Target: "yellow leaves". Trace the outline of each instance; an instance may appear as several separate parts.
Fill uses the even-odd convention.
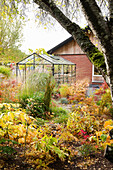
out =
[[[21,143],[25,143],[25,136],[27,137],[26,140],[27,143],[30,143],[37,134],[37,129],[35,128],[37,128],[35,124],[34,125],[34,121],[37,121],[32,117],[28,116],[25,112],[25,110],[16,109],[18,110],[11,112],[11,111],[4,113],[0,115],[0,126],[3,128],[0,128],[0,136],[2,136],[2,137],[6,134],[8,134],[9,138],[9,139],[14,140],[18,138],[19,142]],[[6,104],[5,105],[6,107]]]
[[[113,129],[113,126],[108,125],[107,128],[108,129],[110,130]]]
[[[14,113],[13,112],[9,112],[9,116],[11,121],[15,120],[14,119]]]
[[[97,140],[97,145],[99,145],[99,140],[98,136],[99,138],[102,134],[102,131],[98,132],[96,132]]]
[[[113,144],[113,138],[111,141],[110,139],[110,144]]]
[[[78,141],[78,138],[74,136],[68,131],[64,131],[61,135],[59,139],[62,141],[62,140],[65,141],[72,141],[73,140]]]
[[[96,136],[101,136],[102,135],[102,131],[98,131],[100,132],[96,132]]]
[[[24,142],[25,144],[25,138],[20,138],[19,137],[18,142],[23,144]]]
[[[111,130],[113,127],[113,120],[110,119],[104,123],[104,128],[107,129]]]
[[[111,140],[110,141],[110,136],[108,135],[106,140],[107,141],[102,144],[102,145],[105,149],[107,145],[109,145],[113,144],[113,139]]]
[[[0,128],[0,136],[4,136],[5,132],[5,131]]]
[[[108,119],[110,120],[105,121],[103,130],[101,131],[96,132],[97,139],[97,143],[99,146],[99,144],[105,148],[107,146],[105,145],[109,145],[113,144],[113,139],[112,141],[109,135],[109,132],[112,128],[113,130],[113,120],[112,119]]]

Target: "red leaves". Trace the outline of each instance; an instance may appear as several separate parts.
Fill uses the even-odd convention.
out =
[[[17,98],[16,100],[16,96],[18,89],[18,85],[16,81],[17,80],[3,80],[0,85],[0,102],[18,102]]]

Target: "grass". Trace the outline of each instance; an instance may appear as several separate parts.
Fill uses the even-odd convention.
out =
[[[65,125],[68,119],[68,113],[69,111],[61,107],[55,106],[51,108],[52,112],[54,113],[53,116],[54,116],[53,119],[55,123],[60,123],[58,124],[64,123]]]

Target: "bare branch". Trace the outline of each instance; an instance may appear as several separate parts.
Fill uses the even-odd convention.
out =
[[[98,68],[99,70],[100,68],[101,73],[105,74],[106,68],[103,55],[94,45],[89,39],[89,37],[85,35],[84,31],[75,23],[71,22],[72,21],[68,19],[59,9],[52,0],[51,2],[50,2],[46,0],[34,0],[35,3],[39,5],[39,7],[43,9],[44,10],[48,11],[50,14],[52,16],[61,24],[63,28],[67,30],[73,37],[77,42],[81,48],[87,55],[90,61],[91,59],[92,63],[96,62],[94,61],[95,59],[92,57],[93,52],[94,53],[96,54],[95,57],[99,52],[99,55],[96,59],[97,61],[98,59],[99,56],[99,59],[100,60],[102,61],[100,65],[99,66],[99,67],[96,65]]]
[[[110,23],[113,27],[113,0],[109,0],[109,6],[110,18]]]
[[[107,32],[108,28],[106,21],[105,21],[101,11],[97,4],[95,0],[80,0],[82,7],[83,10],[85,14],[87,19],[89,22],[90,27],[92,27],[96,32],[98,37],[101,39],[103,38],[103,34],[102,34],[103,32],[105,36],[107,34],[106,30]]]

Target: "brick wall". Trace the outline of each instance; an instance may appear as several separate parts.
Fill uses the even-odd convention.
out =
[[[76,41],[73,40],[55,50],[52,54],[60,56],[76,64],[76,80],[81,80],[86,79],[88,80],[90,84],[102,84],[98,82],[98,78],[96,82],[92,82],[92,64],[84,53],[79,46]],[[90,34],[90,38],[92,42],[97,45],[100,50],[100,46],[97,40],[93,35],[94,34]]]
[[[73,55],[69,54],[71,55],[59,55],[62,57],[76,64],[76,80],[82,80],[87,79],[89,82],[90,84],[92,81],[92,65],[90,61],[89,60],[86,55]]]

